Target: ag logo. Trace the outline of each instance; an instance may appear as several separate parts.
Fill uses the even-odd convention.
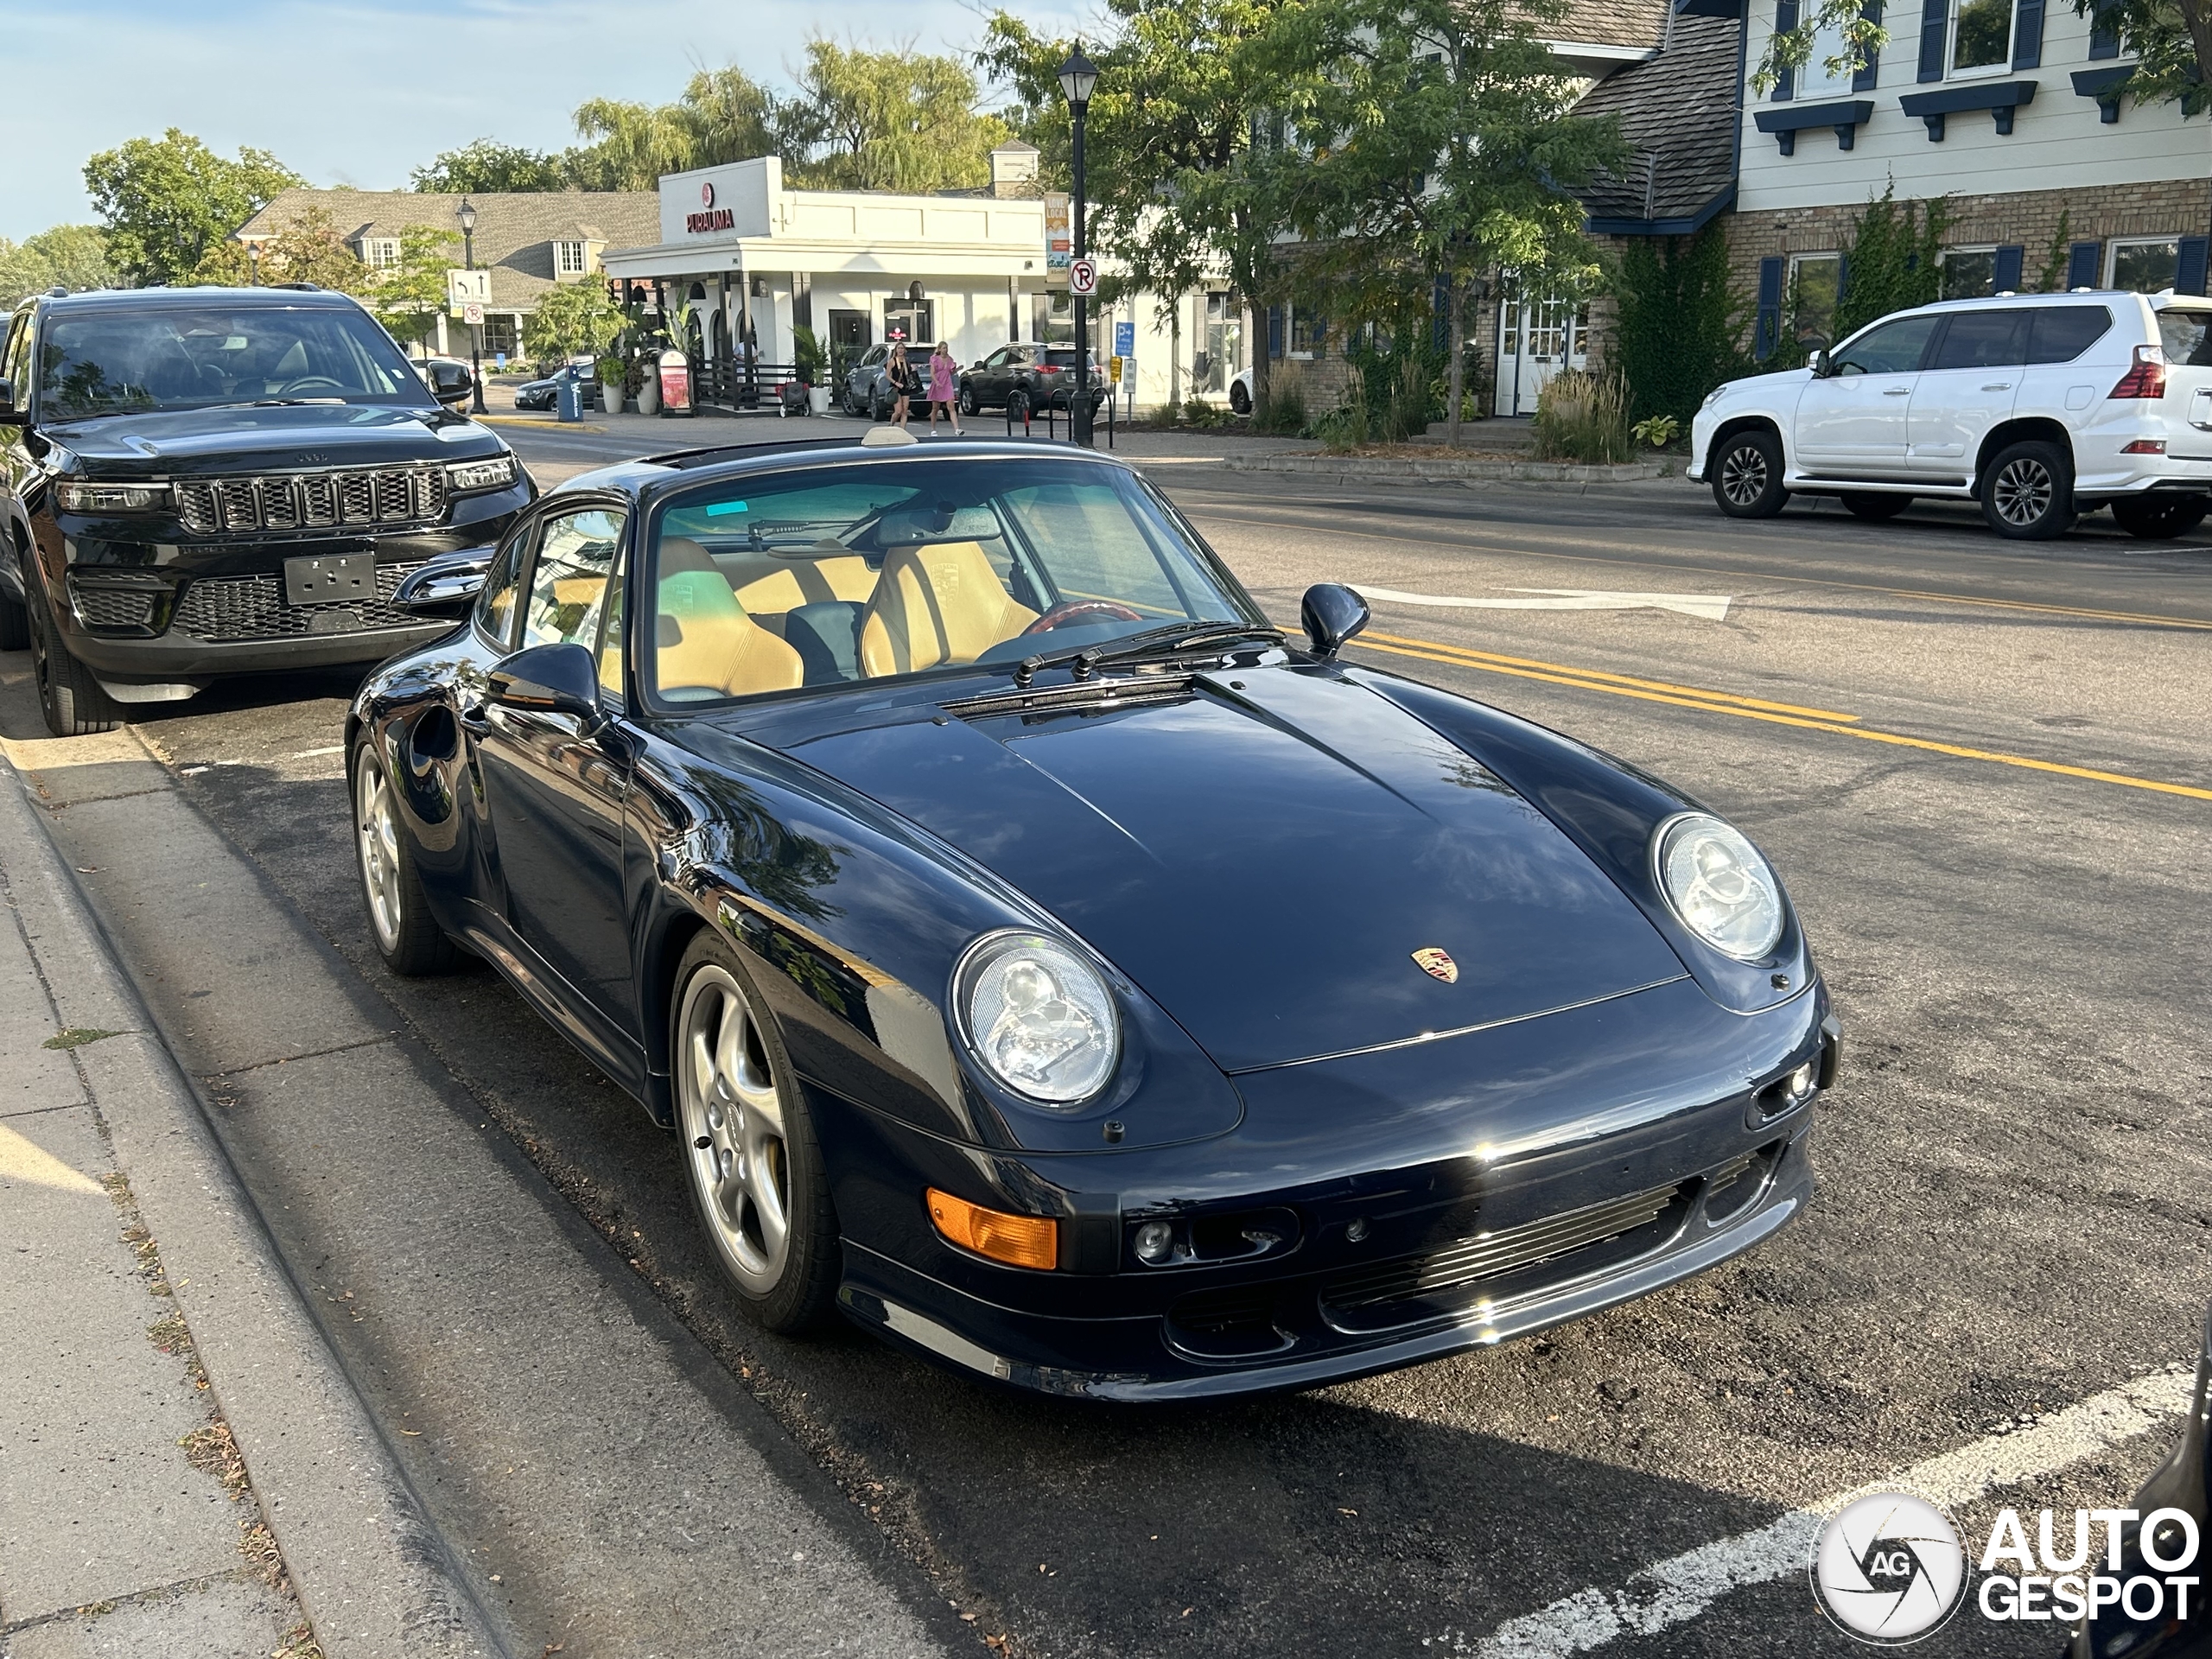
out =
[[[1944,1513],[1918,1497],[1904,1493],[1879,1493],[1858,1499],[1827,1519],[1816,1542],[1810,1571],[1815,1598],[1832,1619],[1854,1637],[1880,1645],[1900,1645],[1917,1640],[1940,1627],[1961,1604],[1965,1583],[1965,1558],[1958,1531]]]
[[[1440,947],[1431,946],[1415,950],[1410,954],[1414,962],[1430,976],[1446,983],[1455,983],[1459,975],[1458,966],[1449,953]]]

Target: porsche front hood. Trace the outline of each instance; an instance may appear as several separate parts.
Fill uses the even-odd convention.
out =
[[[1682,964],[1637,909],[1554,824],[1467,755],[1395,704],[1328,671],[1278,665],[1204,677],[1184,695],[1058,710],[999,713],[971,703],[958,718],[850,730],[795,743],[790,752],[937,834],[1021,890],[1138,982],[1231,1073],[1547,1013],[1681,977]],[[1446,954],[1440,977],[1415,958],[1433,950]]]

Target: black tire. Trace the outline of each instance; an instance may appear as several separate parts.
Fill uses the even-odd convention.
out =
[[[1783,458],[1780,440],[1769,428],[1753,427],[1737,429],[1714,444],[1707,467],[1715,504],[1726,517],[1759,519],[1779,513],[1789,498],[1783,486]]]
[[[356,859],[372,938],[387,967],[404,977],[425,977],[449,972],[457,963],[461,953],[433,918],[387,768],[366,735],[356,740],[348,766]],[[382,823],[377,823],[378,806],[374,785],[382,791]],[[377,843],[372,866],[372,839]]]
[[[2150,540],[2171,540],[2196,528],[2212,509],[2212,501],[2202,497],[2179,496],[2119,499],[2110,504],[2113,518],[2130,536]]]
[[[1854,518],[1869,522],[1884,522],[1897,517],[1912,503],[1913,498],[1908,495],[1872,493],[1846,493],[1840,497],[1842,505]]]
[[[1242,380],[1232,382],[1230,391],[1230,403],[1233,412],[1240,416],[1249,416],[1252,408],[1251,393]]]
[[[65,737],[111,731],[124,717],[120,705],[105,692],[88,669],[69,652],[53,620],[41,583],[35,575],[26,571],[28,644],[32,652],[35,677],[42,715],[52,734]]]
[[[2009,445],[1991,459],[1980,480],[1979,493],[1986,521],[1998,535],[2012,539],[2042,540],[2060,537],[2073,527],[2077,517],[2072,500],[2074,474],[2070,454],[2063,445],[2031,439]]]
[[[790,1335],[820,1325],[832,1314],[842,1272],[840,1233],[821,1148],[776,1023],[737,952],[716,933],[703,931],[693,940],[678,966],[670,1013],[671,1063],[685,1181],[713,1254],[748,1319],[767,1331]]]
[[[0,652],[13,652],[25,650],[30,643],[29,618],[26,607],[22,601],[0,594]]]
[[[964,385],[959,391],[957,405],[963,416],[972,418],[980,412],[980,404],[973,388]]]

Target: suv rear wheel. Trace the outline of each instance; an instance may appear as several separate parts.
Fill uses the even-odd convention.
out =
[[[27,582],[29,638],[41,712],[50,731],[56,736],[76,736],[111,731],[123,718],[123,711],[84,664],[69,653],[54,623],[41,583],[35,579]]]
[[[2113,516],[2121,528],[2135,537],[2157,540],[2172,539],[2188,532],[2204,519],[2212,505],[2206,498],[2183,495],[2116,499],[2110,504]]]
[[[2077,517],[2072,504],[2073,470],[2069,454],[2059,444],[2032,440],[2010,444],[1993,457],[1981,478],[1980,494],[1986,520],[1999,535],[2015,539],[2051,539],[2071,529]]]
[[[1913,498],[1908,495],[1860,492],[1843,493],[1840,498],[1842,505],[1854,518],[1871,522],[1880,522],[1894,518],[1911,505]]]
[[[1710,463],[1711,486],[1716,504],[1726,516],[1746,518],[1764,518],[1778,513],[1789,498],[1783,482],[1783,467],[1781,444],[1776,435],[1765,428],[1752,427],[1732,432],[1715,445]]]

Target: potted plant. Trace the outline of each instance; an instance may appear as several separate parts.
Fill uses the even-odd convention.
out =
[[[599,358],[595,366],[601,390],[602,409],[608,412],[620,412],[624,406],[624,365],[620,358],[610,354]]]
[[[829,412],[830,392],[828,355],[812,329],[802,326],[794,330],[794,359],[798,379],[808,388],[808,405],[812,413],[818,415]]]
[[[658,415],[660,408],[660,391],[656,365],[657,355],[653,342],[648,340],[641,348],[639,356],[633,360],[632,371],[637,383],[635,394],[639,413],[645,415]]]

